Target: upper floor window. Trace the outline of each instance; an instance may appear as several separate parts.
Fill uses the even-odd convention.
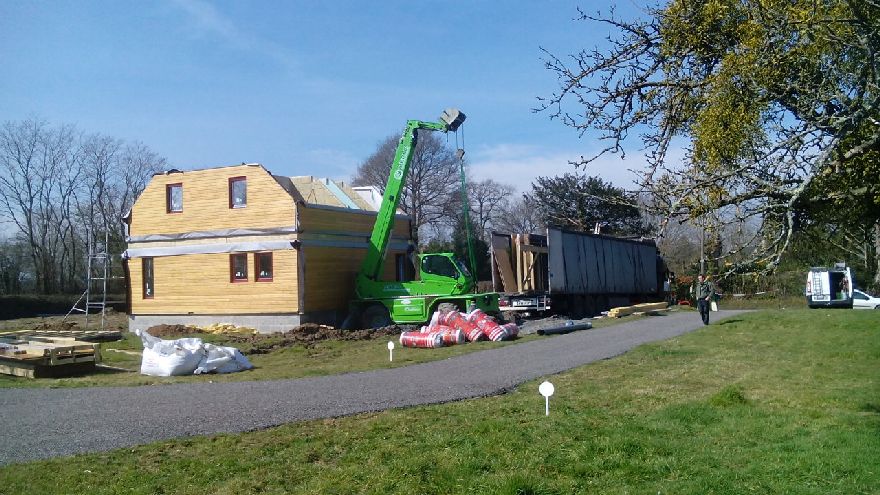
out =
[[[230,278],[231,282],[248,282],[247,263],[247,256],[246,252],[241,254],[230,254]]]
[[[229,208],[244,208],[247,204],[247,184],[246,177],[234,177],[229,179]]]
[[[267,253],[255,253],[255,263],[256,281],[272,281],[273,277],[273,262],[272,252]]]
[[[175,213],[182,212],[183,208],[183,204],[182,183],[178,183],[174,184],[170,184],[166,185],[166,209],[167,213]]]

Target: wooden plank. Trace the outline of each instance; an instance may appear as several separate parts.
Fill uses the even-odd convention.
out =
[[[668,305],[664,302],[659,302],[657,303],[644,303],[631,306],[619,307],[612,308],[608,312],[608,317],[620,317],[633,314],[637,312],[649,312],[663,310],[667,309]]]
[[[499,269],[499,273],[501,277],[504,292],[516,292],[515,281],[515,276],[513,273],[512,266],[508,250],[496,248],[495,252],[496,262]]]

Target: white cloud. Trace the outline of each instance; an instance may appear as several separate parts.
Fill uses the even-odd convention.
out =
[[[520,192],[528,191],[532,182],[539,176],[557,176],[576,171],[575,167],[569,163],[580,159],[582,153],[565,150],[550,150],[535,146],[508,144],[502,144],[478,149],[470,158],[469,166],[472,178],[476,180],[492,179],[501,183],[511,184]],[[643,154],[632,153],[622,160],[619,155],[604,156],[590,163],[586,169],[580,168],[576,170],[591,176],[597,176],[604,180],[624,189],[632,189],[637,176],[628,169],[641,169],[645,162]]]
[[[271,59],[288,70],[297,68],[298,64],[294,57],[280,45],[271,41],[259,37],[235,25],[230,18],[221,13],[214,5],[203,0],[171,0],[173,4],[185,12],[193,23],[194,32],[204,36],[213,36],[240,50],[259,53]]]

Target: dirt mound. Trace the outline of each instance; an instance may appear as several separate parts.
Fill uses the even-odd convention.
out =
[[[46,330],[61,331],[78,330],[79,326],[76,322],[68,321],[47,321],[34,324],[31,329],[36,330]]]
[[[377,329],[345,330],[339,329],[329,326],[311,323],[307,323],[296,327],[286,332],[278,332],[267,334],[244,335],[240,334],[224,334],[227,344],[236,347],[245,355],[264,354],[277,350],[300,345],[306,347],[310,347],[319,342],[330,340],[344,340],[348,341],[377,339],[390,337],[395,338],[402,332],[414,330],[409,326],[403,326],[393,325]],[[156,337],[168,339],[180,338],[185,335],[207,333],[198,327],[179,325],[168,325],[162,324],[148,328],[147,332]]]
[[[184,335],[198,333],[203,333],[202,330],[197,327],[188,326],[176,324],[171,325],[161,324],[150,327],[146,330],[149,334],[155,337],[166,338],[170,337],[174,338],[178,338]]]
[[[239,347],[242,353],[248,355],[269,353],[275,350],[301,345],[305,347],[310,347],[319,342],[330,340],[370,340],[398,336],[402,331],[411,330],[405,327],[394,325],[377,329],[353,330],[343,330],[328,326],[310,323],[306,323],[283,333],[279,332],[271,334],[262,334],[243,336],[230,336],[231,340]]]

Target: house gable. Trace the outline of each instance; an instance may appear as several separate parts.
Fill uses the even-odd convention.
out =
[[[258,164],[233,166],[181,172],[173,171],[155,175],[133,205],[129,222],[129,235],[137,236],[231,229],[262,229],[295,225],[295,199],[275,179],[265,168]],[[230,199],[231,179],[246,182],[246,205],[233,207]],[[171,190],[179,186],[182,200],[177,211],[172,211],[169,205]]]

